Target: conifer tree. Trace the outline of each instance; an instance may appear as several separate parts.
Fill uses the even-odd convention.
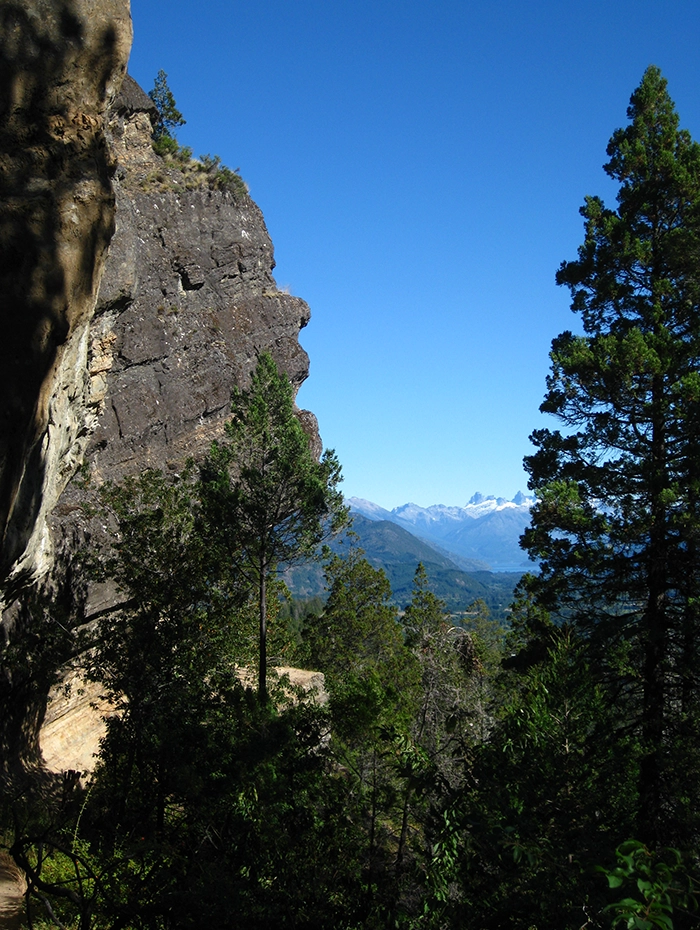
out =
[[[682,129],[659,68],[651,66],[631,98],[628,125],[611,136],[605,172],[619,184],[617,209],[609,209],[598,197],[588,197],[581,212],[585,220],[585,239],[576,260],[562,263],[556,281],[571,288],[573,311],[581,316],[584,334],[563,333],[553,341],[547,394],[540,410],[558,418],[562,430],[539,429],[531,436],[538,451],[525,460],[538,500],[523,540],[532,557],[541,561],[541,574],[527,583],[536,604],[572,621],[584,634],[620,711],[620,723],[637,735],[640,747],[637,831],[646,843],[694,841],[698,825],[688,788],[700,771],[697,749],[699,682],[696,674],[700,636],[700,569],[697,558],[700,529],[700,148]]]
[[[258,692],[262,703],[266,700],[267,636],[267,583],[279,564],[312,557],[326,534],[340,528],[347,516],[337,485],[341,479],[340,465],[334,453],[327,450],[319,462],[314,459],[308,438],[295,414],[293,390],[288,378],[278,372],[275,362],[267,352],[259,357],[249,390],[234,392],[231,420],[226,424],[226,441],[213,444],[202,472],[202,494],[210,541],[220,547],[222,561],[230,563],[256,587],[259,612],[259,669]]]
[[[160,69],[156,77],[153,89],[149,92],[149,96],[153,102],[157,111],[157,116],[153,131],[153,136],[156,141],[164,139],[173,139],[173,131],[187,122],[177,108],[174,96],[168,84],[166,71]]]

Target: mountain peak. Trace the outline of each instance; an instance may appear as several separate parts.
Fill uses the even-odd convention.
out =
[[[437,543],[445,554],[484,562],[499,570],[524,570],[528,568],[527,556],[519,549],[519,538],[530,521],[529,511],[534,499],[518,492],[512,500],[476,492],[464,507],[434,504],[429,507],[422,507],[413,503],[407,503],[388,511],[376,504],[359,498],[348,498],[351,511],[373,521],[390,521],[431,543]]]

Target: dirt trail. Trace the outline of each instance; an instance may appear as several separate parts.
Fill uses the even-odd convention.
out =
[[[24,909],[23,890],[23,885],[15,867],[6,855],[0,853],[0,930],[21,930],[22,925],[21,918]]]

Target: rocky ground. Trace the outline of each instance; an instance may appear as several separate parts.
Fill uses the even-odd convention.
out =
[[[16,868],[8,856],[0,853],[0,930],[20,930],[21,925],[21,917],[24,907],[24,884]]]

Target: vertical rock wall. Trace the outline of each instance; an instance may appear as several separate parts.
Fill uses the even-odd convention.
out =
[[[186,457],[203,454],[229,414],[232,388],[247,383],[260,351],[269,351],[297,389],[308,375],[308,357],[298,343],[299,332],[310,319],[309,306],[302,300],[279,290],[273,277],[274,250],[261,212],[240,184],[232,189],[217,187],[221,179],[195,161],[165,161],[153,153],[151,141],[150,100],[128,76],[123,92],[113,108],[109,125],[110,144],[116,163],[116,231],[111,244],[91,332],[90,368],[93,380],[94,433],[85,458],[96,481],[151,467],[179,466]]]
[[[131,35],[128,0],[0,0],[0,333],[0,581],[9,599],[30,579],[42,576],[52,565],[54,542],[73,532],[83,492],[73,475],[84,460],[97,483],[148,467],[175,467],[189,455],[203,453],[227,417],[232,387],[246,385],[259,352],[269,351],[297,388],[308,375],[308,359],[297,340],[309,317],[309,307],[300,299],[279,291],[273,278],[274,254],[261,212],[241,186],[228,188],[196,162],[164,162],[151,147],[152,102],[125,73]],[[316,451],[321,448],[314,415],[299,411]]]
[[[260,352],[269,351],[297,389],[308,375],[308,357],[299,344],[299,333],[311,317],[308,305],[302,300],[278,289],[273,276],[274,250],[261,212],[240,183],[222,186],[223,177],[195,160],[164,160],[153,152],[151,117],[154,105],[128,75],[109,113],[107,129],[108,144],[115,164],[116,225],[88,335],[87,389],[81,445],[85,465],[62,493],[50,519],[53,548],[73,548],[75,539],[91,538],[97,545],[104,529],[99,518],[86,520],[83,507],[104,480],[117,480],[150,467],[177,470],[188,457],[203,458],[212,440],[222,434],[234,386],[246,387]],[[320,439],[314,414],[298,411],[315,452],[320,454]],[[90,598],[89,609],[107,609],[112,601]]]
[[[87,539],[98,546],[105,530],[99,513],[87,516],[84,506],[101,482],[152,467],[177,469],[189,456],[201,457],[224,426],[233,386],[246,387],[260,351],[269,351],[297,389],[308,375],[308,359],[297,338],[311,315],[305,301],[278,290],[273,277],[274,251],[261,212],[241,185],[195,161],[166,162],[153,153],[151,142],[152,102],[125,73],[131,36],[128,0],[0,0],[0,487],[0,588],[10,606],[1,614],[0,635],[19,649],[24,633],[37,640],[45,634],[19,595],[28,582],[50,571],[56,551],[63,550],[61,597],[82,588],[72,555]],[[46,691],[22,662],[0,667],[0,771],[33,766],[42,760],[38,734],[48,706]],[[91,587],[82,617],[119,606],[119,595],[112,587]],[[313,413],[298,411],[315,453],[320,453],[320,439]],[[79,706],[50,705],[64,720],[82,712]]]
[[[24,576],[40,573],[47,567],[47,518],[80,457],[78,441],[86,426],[82,414],[90,384],[87,372],[88,335],[106,252],[114,227],[114,196],[110,179],[113,170],[104,132],[106,107],[118,91],[125,72],[131,40],[129,0],[1,0],[0,11],[0,333],[0,581],[19,584]]]

